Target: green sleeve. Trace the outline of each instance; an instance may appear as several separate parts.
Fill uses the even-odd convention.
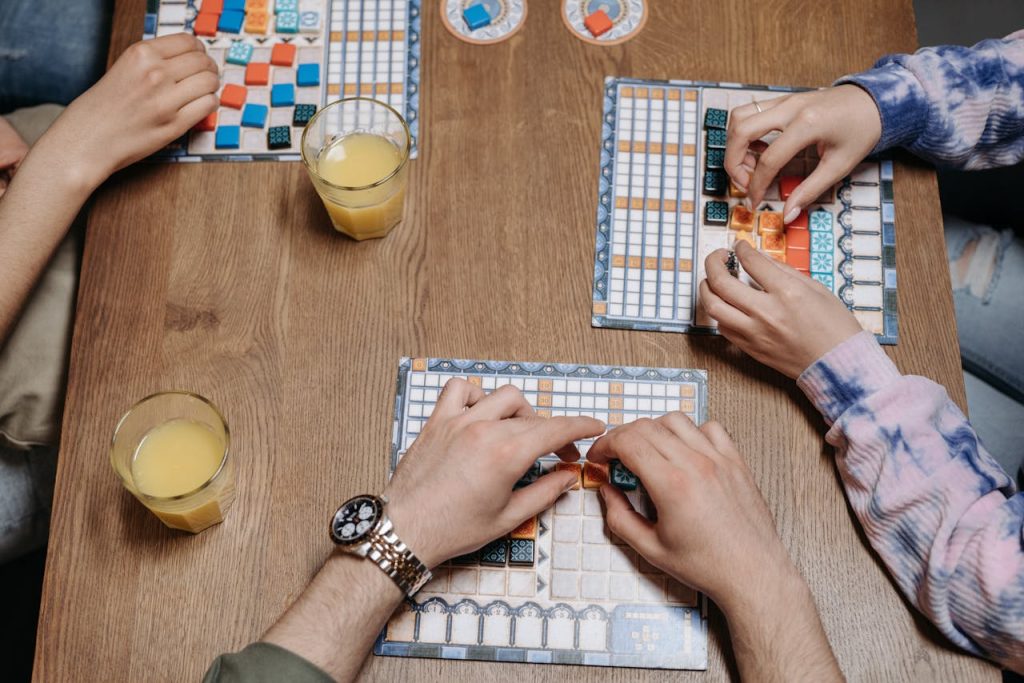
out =
[[[291,683],[334,683],[332,678],[322,670],[305,659],[281,647],[269,643],[255,642],[237,653],[223,654],[214,660],[203,679],[203,683],[278,683],[285,680]]]

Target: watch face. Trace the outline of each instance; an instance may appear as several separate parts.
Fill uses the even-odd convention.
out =
[[[363,495],[351,499],[342,505],[335,514],[331,524],[331,536],[335,543],[343,545],[352,545],[362,542],[370,530],[375,528],[383,513],[383,507],[380,500],[373,496]]]

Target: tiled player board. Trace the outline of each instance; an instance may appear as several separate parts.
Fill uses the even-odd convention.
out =
[[[384,101],[403,114],[409,124],[413,142],[412,156],[416,156],[418,140],[420,33],[420,0],[147,0],[144,39],[185,31],[194,33],[206,44],[209,55],[217,62],[222,74],[221,104],[216,113],[155,157],[173,161],[205,161],[298,160],[302,128],[315,111],[327,103],[345,97],[360,95]]]
[[[881,343],[897,343],[896,275],[892,161],[886,159],[865,161],[834,188],[811,204],[793,223],[783,226],[781,210],[791,188],[814,169],[818,160],[812,147],[787,164],[759,207],[746,211],[742,194],[731,184],[722,167],[729,110],[755,100],[764,101],[795,91],[787,88],[681,81],[646,81],[610,77],[604,84],[601,158],[592,315],[593,326],[673,332],[714,332],[715,324],[697,304],[705,257],[717,248],[730,248],[742,238],[778,260],[787,262],[828,287],[849,307],[864,328],[873,332]]]
[[[565,493],[555,506],[472,555],[457,558],[437,568],[431,581],[394,615],[374,646],[377,655],[656,668],[705,669],[707,663],[705,598],[650,566],[622,541],[612,536],[604,525],[597,488],[607,480],[623,488],[638,511],[650,514],[650,503],[634,476],[616,464],[609,471],[591,463],[584,463],[580,488]],[[664,369],[402,358],[398,375],[391,466],[392,472],[422,429],[443,386],[452,377],[462,377],[489,392],[504,384],[514,384],[541,415],[589,415],[614,426],[680,409],[698,423],[707,418],[706,372],[698,370]],[[540,459],[518,484],[524,485],[552,469],[571,467],[550,454]],[[584,457],[591,442],[578,443]]]

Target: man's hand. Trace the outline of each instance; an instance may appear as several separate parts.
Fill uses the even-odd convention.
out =
[[[526,487],[513,491],[514,484],[540,456],[555,452],[569,462],[580,458],[573,441],[600,435],[606,428],[600,421],[587,417],[539,418],[518,389],[506,385],[487,395],[478,387],[459,378],[447,382],[425,427],[399,465],[385,492],[389,498],[388,513],[399,535],[425,564],[432,567],[448,558],[467,553],[504,534],[549,507],[578,479],[570,472],[550,472]]]
[[[874,148],[881,136],[880,114],[871,96],[856,85],[843,85],[822,90],[794,94],[758,102],[761,112],[752,104],[738,107],[730,112],[724,167],[736,185],[747,190],[752,206],[759,205],[770,183],[792,158],[809,146],[816,145],[820,161],[818,167],[793,192],[785,202],[783,213],[786,223],[795,219],[800,211],[846,175]],[[766,147],[760,139],[776,130],[782,133]]]
[[[181,33],[139,42],[129,47],[99,82],[71,103],[43,138],[62,151],[62,162],[70,164],[88,186],[96,187],[114,172],[153,153],[177,138],[217,108],[219,81],[217,65],[205,52],[202,42],[189,34]]]
[[[843,679],[819,620],[811,593],[789,557],[777,533],[771,515],[745,463],[727,433],[718,423],[710,422],[698,428],[684,414],[673,411],[655,420],[643,419],[618,428],[598,440],[588,452],[587,459],[601,464],[617,458],[640,478],[658,513],[654,523],[635,511],[622,491],[608,483],[599,490],[606,504],[606,520],[611,531],[633,547],[650,562],[675,578],[706,593],[724,611],[743,681],[837,681]]]
[[[742,350],[759,361],[794,379],[826,353],[861,330],[856,318],[834,294],[818,282],[758,252],[746,242],[738,241],[736,255],[748,275],[763,288],[761,292],[743,283],[730,274],[726,266],[727,254],[726,250],[717,250],[708,255],[705,263],[707,278],[700,283],[700,301],[708,315],[717,321],[719,331]]]
[[[5,192],[18,167],[29,151],[28,145],[14,129],[4,118],[0,117],[0,197]]]
[[[774,526],[773,519],[744,461],[723,428],[713,421],[699,428],[682,413],[673,412],[656,419],[642,419],[616,429],[598,440],[588,452],[588,460],[601,464],[616,458],[640,478],[657,511],[657,522],[651,522],[634,510],[622,491],[609,484],[599,490],[607,506],[607,522],[610,530],[642,554],[647,560],[675,578],[708,594],[717,604],[725,606],[762,584],[767,576],[782,578],[794,570]]]

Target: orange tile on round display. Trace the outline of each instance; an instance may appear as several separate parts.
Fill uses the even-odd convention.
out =
[[[293,65],[296,53],[296,47],[292,44],[279,43],[273,46],[271,54],[271,64],[278,66],[285,66],[289,67]]]
[[[246,100],[247,94],[247,89],[243,86],[235,84],[226,84],[221,92],[220,105],[237,109],[241,109]]]
[[[252,62],[247,65],[244,78],[245,85],[252,85],[263,86],[268,85],[269,79],[270,65],[267,63]]]

